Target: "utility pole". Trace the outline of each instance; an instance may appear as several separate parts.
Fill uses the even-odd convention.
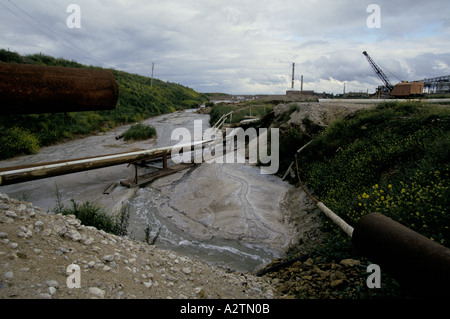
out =
[[[303,92],[303,75],[301,75],[301,92]]]
[[[151,83],[151,88],[152,86],[153,81],[154,67],[154,61],[152,64],[152,68]]]

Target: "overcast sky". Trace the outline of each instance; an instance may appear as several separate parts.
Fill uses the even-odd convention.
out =
[[[282,0],[116,0],[0,0],[0,47],[23,54],[42,53],[80,62],[150,76],[153,61],[155,78],[188,86],[200,92],[223,92],[233,94],[282,94],[291,87],[292,63],[295,63],[295,89],[300,89],[300,76],[304,76],[304,89],[319,92],[342,93],[345,82],[347,91],[374,92],[376,87],[382,84],[363,55],[364,49],[381,65],[393,84],[403,80],[411,81],[450,74],[450,1],[446,0]],[[67,20],[74,22],[72,14],[76,11],[66,12],[69,4],[77,4],[80,9],[80,28],[68,28]],[[380,9],[379,28],[370,28],[367,22],[377,23],[372,18],[375,11],[366,12],[370,4],[377,4]]]

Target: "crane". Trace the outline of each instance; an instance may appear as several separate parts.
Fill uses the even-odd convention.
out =
[[[424,82],[411,82],[403,81],[399,83],[394,86],[389,80],[382,70],[373,60],[365,50],[363,54],[366,58],[371,66],[374,70],[378,77],[383,81],[384,85],[382,89],[385,93],[395,98],[400,97],[407,97],[422,96],[423,94]]]
[[[363,53],[368,61],[370,65],[371,65],[375,72],[383,82],[385,85],[385,87],[386,91],[390,92],[392,91],[394,87],[387,77],[381,69],[373,60],[368,54],[365,50]]]

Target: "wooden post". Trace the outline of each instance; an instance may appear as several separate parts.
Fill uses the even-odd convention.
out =
[[[163,157],[163,169],[166,169],[167,167],[167,154],[164,154]]]
[[[136,185],[138,182],[138,168],[137,170],[138,165],[135,163],[133,164],[135,168],[135,177],[134,181]]]

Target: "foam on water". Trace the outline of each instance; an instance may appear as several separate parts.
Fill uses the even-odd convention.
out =
[[[127,203],[130,213],[128,232],[130,237],[139,240],[145,240],[145,230],[148,226],[151,240],[159,233],[155,243],[156,246],[163,249],[167,249],[179,252],[187,256],[208,262],[212,264],[243,272],[252,271],[259,265],[270,261],[274,258],[279,258],[277,252],[271,250],[267,247],[246,243],[242,243],[237,240],[232,240],[214,237],[207,240],[200,240],[192,236],[180,229],[168,218],[164,218],[158,213],[159,208],[156,202],[160,196],[158,191],[151,188],[142,188],[137,191],[136,196]]]

